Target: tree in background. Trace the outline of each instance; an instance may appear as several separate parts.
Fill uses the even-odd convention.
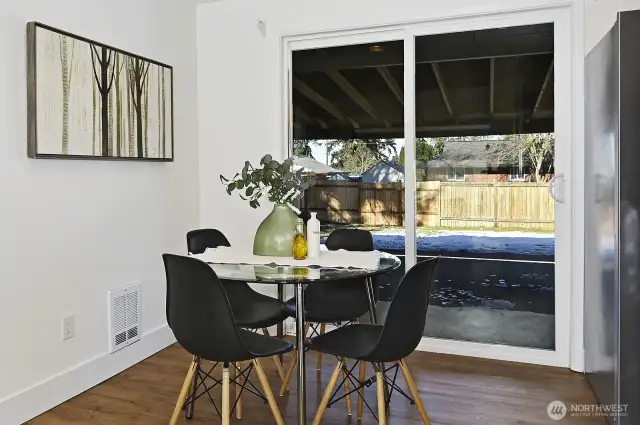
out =
[[[522,134],[506,136],[500,144],[497,150],[498,158],[502,163],[518,163],[520,156],[532,167],[532,180],[537,183],[544,181],[544,173],[550,173],[553,166],[555,147],[555,138],[553,133],[540,133],[538,134]]]
[[[388,160],[397,154],[395,140],[391,139],[352,139],[348,140],[335,140],[327,143],[327,148],[331,153],[331,165],[337,168],[355,173],[361,174],[381,160]]]
[[[332,154],[332,161],[333,165],[340,169],[354,173],[361,174],[379,161],[374,154],[366,145],[363,141],[350,141],[350,143],[346,143],[338,150]]]
[[[420,163],[435,159],[443,154],[445,142],[445,138],[425,139],[421,138],[416,140],[416,162]],[[398,155],[397,160],[400,164],[404,165],[405,161],[405,148],[403,147]]]
[[[380,160],[388,160],[393,157],[397,156],[396,143],[394,139],[341,139],[322,141],[314,140],[296,139],[293,145],[293,154],[297,156],[307,156],[315,159],[312,154],[312,147],[317,146],[324,145],[326,152],[326,162],[327,164],[345,171],[349,171],[355,173],[361,173],[365,171]]]
[[[318,146],[320,142],[310,140],[300,139],[295,139],[293,145],[293,156],[303,156],[313,158],[315,159],[312,154],[312,150],[311,146]]]

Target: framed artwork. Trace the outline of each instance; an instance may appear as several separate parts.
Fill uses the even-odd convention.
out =
[[[31,22],[27,24],[28,84],[28,156],[32,158],[54,158],[162,161],[174,161],[173,105],[173,67],[35,22]]]

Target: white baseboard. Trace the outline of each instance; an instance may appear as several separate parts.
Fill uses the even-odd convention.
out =
[[[112,377],[174,343],[176,338],[166,324],[143,334],[141,340],[124,349],[112,354],[106,352],[23,390],[0,401],[0,424],[5,425],[19,425],[74,397],[79,394]]]

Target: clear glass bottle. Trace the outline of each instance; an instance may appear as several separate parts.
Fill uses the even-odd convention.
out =
[[[307,258],[308,250],[307,242],[304,235],[304,223],[302,218],[298,218],[297,222],[297,226],[296,233],[294,237],[292,245],[293,251],[293,255],[294,259],[299,260],[303,260]]]

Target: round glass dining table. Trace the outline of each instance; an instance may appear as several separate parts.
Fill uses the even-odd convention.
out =
[[[377,323],[374,289],[371,277],[393,271],[400,267],[401,262],[398,257],[382,252],[377,269],[344,268],[311,266],[280,266],[275,264],[265,265],[219,263],[209,263],[220,279],[243,281],[253,283],[278,285],[278,298],[283,302],[283,294],[282,285],[291,284],[295,286],[296,314],[296,341],[297,347],[304,347],[305,340],[304,329],[305,322],[304,311],[304,299],[303,292],[306,285],[325,282],[333,282],[347,279],[358,278],[365,278],[368,297],[371,323]],[[298,359],[298,425],[306,425],[306,372],[305,349],[297,349]]]

